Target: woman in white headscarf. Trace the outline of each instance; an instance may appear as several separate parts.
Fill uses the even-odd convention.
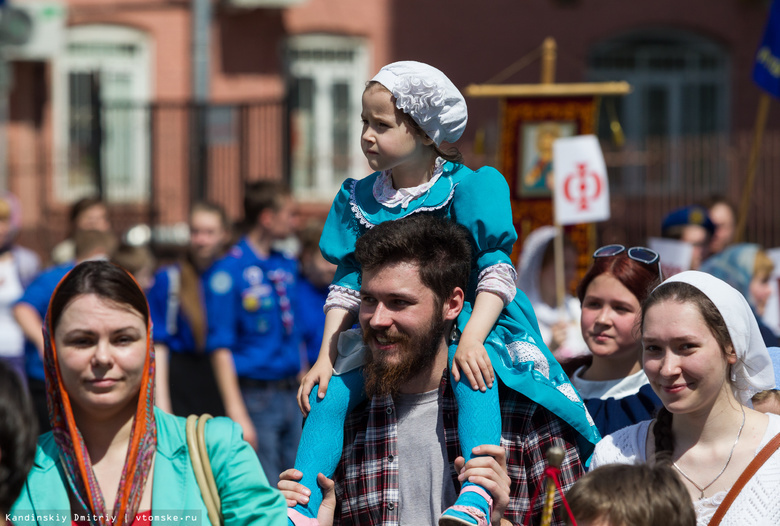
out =
[[[612,463],[634,463],[670,460],[689,492],[696,510],[698,525],[777,525],[780,521],[780,454],[773,440],[780,432],[780,416],[763,414],[753,409],[750,400],[755,393],[771,388],[775,382],[771,361],[750,306],[738,291],[719,279],[703,272],[689,271],[674,276],[655,289],[644,303],[641,325],[643,350],[643,368],[653,388],[664,404],[656,419],[631,426],[606,437],[596,446],[592,467]],[[736,483],[753,459],[771,441],[769,456],[742,488]],[[712,518],[716,515],[724,515],[719,522]],[[728,493],[733,487],[734,500]]]

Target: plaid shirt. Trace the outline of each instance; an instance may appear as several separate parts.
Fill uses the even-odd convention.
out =
[[[399,480],[397,454],[397,419],[392,397],[384,395],[365,402],[349,415],[345,424],[344,447],[342,457],[334,476],[338,504],[334,525],[385,526],[399,526]],[[561,483],[565,492],[584,473],[576,442],[576,432],[563,421],[542,407],[499,383],[499,396],[502,413],[502,435],[501,444],[507,451],[507,470],[512,482],[510,490],[510,502],[503,516],[516,524],[521,524],[546,467],[546,451],[556,444],[567,452],[561,468]],[[454,459],[461,455],[459,442],[457,405],[449,381],[449,374],[445,371],[440,385],[445,445],[456,490],[461,489],[454,466]],[[542,489],[533,510],[532,524],[540,524],[544,498]],[[562,525],[565,511],[557,494],[552,525]]]

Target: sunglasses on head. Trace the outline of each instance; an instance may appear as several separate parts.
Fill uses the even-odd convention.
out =
[[[629,258],[635,261],[649,265],[657,264],[658,268],[659,278],[663,279],[660,262],[660,257],[658,253],[651,249],[644,247],[632,247],[628,248],[623,245],[617,244],[612,244],[601,247],[594,252],[593,258],[604,257],[611,257],[616,256],[626,251]]]

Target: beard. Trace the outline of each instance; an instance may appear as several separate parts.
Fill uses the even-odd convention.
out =
[[[435,314],[425,327],[417,333],[388,333],[384,331],[377,331],[369,327],[363,328],[363,339],[369,351],[366,355],[364,367],[364,386],[367,397],[388,395],[395,396],[399,391],[402,385],[416,376],[431,368],[437,356],[448,322],[437,318]],[[372,350],[369,342],[377,335],[383,336],[394,341],[398,348],[399,360],[395,363],[389,363],[386,356]]]

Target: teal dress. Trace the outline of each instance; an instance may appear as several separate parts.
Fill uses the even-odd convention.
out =
[[[403,206],[386,207],[374,198],[374,184],[381,172],[375,173],[361,180],[348,179],[342,186],[329,213],[320,242],[323,257],[338,266],[333,285],[357,292],[360,287],[360,268],[353,254],[356,240],[375,225],[421,212],[456,221],[469,230],[473,256],[472,269],[464,307],[457,321],[458,328],[463,329],[470,317],[480,273],[490,267],[500,264],[512,265],[510,254],[517,237],[513,226],[508,185],[500,173],[489,166],[473,171],[461,164],[443,163],[441,175],[423,195]],[[484,344],[495,371],[503,383],[555,414],[577,431],[581,459],[588,460],[600,436],[580,397],[540,336],[536,317],[526,295],[518,290],[514,300],[506,306]],[[304,474],[301,483],[312,491],[308,505],[296,505],[293,513],[315,518],[323,495],[317,490],[316,473],[332,475],[340,459],[343,442],[343,424],[347,414],[363,399],[362,370],[345,367],[344,373],[332,376],[325,398],[319,399],[314,388],[309,396],[312,408],[303,431],[295,467]],[[499,444],[501,423],[497,384],[483,393],[472,390],[468,383],[456,382],[455,392],[458,408],[458,424],[462,455],[468,462],[473,447],[484,444]],[[449,348],[450,366],[459,340],[456,336]]]
[[[459,328],[464,328],[470,316],[479,274],[487,268],[502,263],[512,265],[511,252],[517,236],[513,225],[509,189],[504,177],[494,168],[484,167],[474,171],[462,165],[446,162],[440,177],[424,195],[410,202],[407,208],[400,206],[389,208],[379,203],[373,195],[374,183],[381,173],[377,172],[361,180],[348,179],[342,186],[329,213],[320,242],[323,257],[339,266],[332,284],[358,291],[360,269],[354,257],[355,242],[367,230],[384,221],[399,219],[417,213],[427,213],[456,221],[470,232],[473,257],[467,302],[457,322]],[[579,446],[583,458],[588,458],[600,436],[582,401],[569,379],[542,340],[532,306],[524,293],[518,290],[515,298],[503,311],[485,344],[495,371],[503,383],[559,416],[580,434]]]

